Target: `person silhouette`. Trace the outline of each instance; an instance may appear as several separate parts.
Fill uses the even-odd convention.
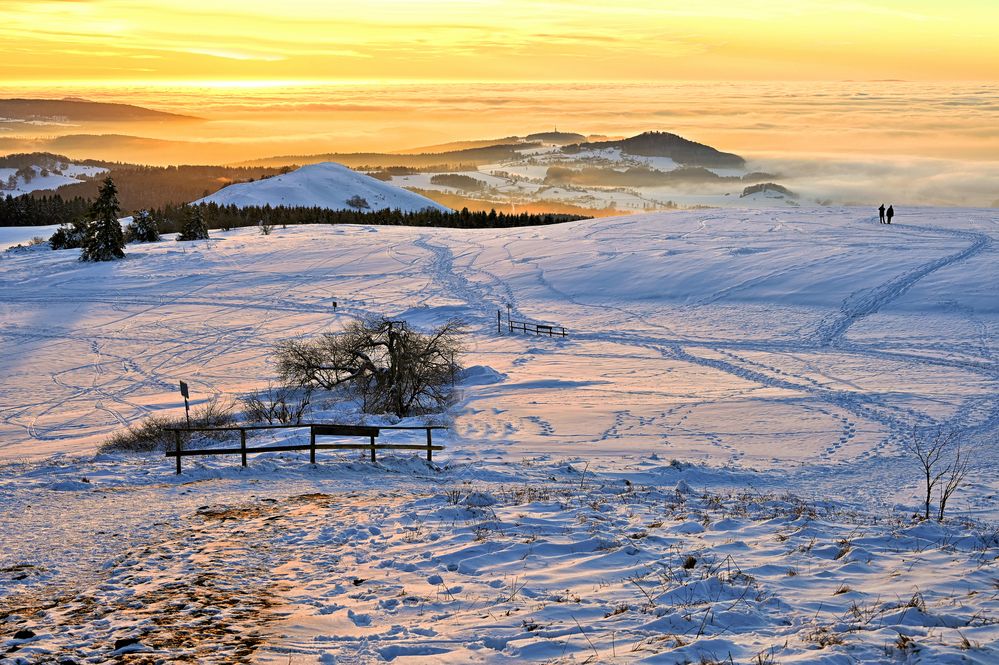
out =
[[[882,203],[878,209],[879,215],[880,223],[884,224],[885,222],[885,207],[883,203]]]
[[[887,224],[891,224],[891,221],[894,215],[894,210],[892,205],[889,205],[888,210],[887,208],[886,214]]]

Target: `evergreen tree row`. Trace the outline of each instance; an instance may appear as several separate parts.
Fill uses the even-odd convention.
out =
[[[47,195],[35,197],[29,194],[16,196],[8,195],[0,197],[0,226],[39,226],[71,223],[87,214],[92,204],[91,200],[79,196],[64,200],[60,195]]]
[[[583,216],[563,214],[537,214],[529,213],[511,214],[500,212],[469,211],[466,207],[459,211],[443,211],[430,209],[414,212],[404,212],[398,209],[386,209],[374,211],[348,210],[333,210],[317,207],[254,206],[244,207],[208,203],[195,206],[167,206],[150,213],[157,219],[160,232],[181,232],[187,224],[192,208],[198,208],[207,228],[226,230],[236,228],[261,225],[338,224],[350,224],[487,229],[556,224],[587,218]]]
[[[178,232],[177,241],[208,239],[210,227],[226,230],[238,227],[256,226],[269,229],[276,225],[323,224],[349,224],[388,225],[482,229],[554,224],[585,218],[573,215],[522,213],[518,215],[495,212],[471,212],[465,207],[459,212],[430,209],[415,212],[387,209],[377,211],[333,210],[316,207],[311,208],[272,206],[240,208],[234,205],[220,206],[214,203],[179,206],[168,206],[161,210],[139,210],[124,232],[119,221],[121,212],[115,182],[108,176],[102,183],[96,200],[91,203],[85,217],[77,215],[59,228],[50,239],[52,249],[81,248],[81,261],[109,261],[124,258],[125,242],[154,242],[160,240],[160,232]]]

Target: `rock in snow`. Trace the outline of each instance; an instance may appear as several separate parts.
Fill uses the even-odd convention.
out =
[[[468,494],[462,501],[463,505],[471,507],[486,507],[494,505],[497,503],[496,499],[490,494],[485,492],[473,491]]]

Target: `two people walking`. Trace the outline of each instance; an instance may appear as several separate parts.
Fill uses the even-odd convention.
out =
[[[894,215],[894,210],[892,205],[888,206],[887,211],[882,203],[878,209],[879,213],[880,223],[885,224],[885,223],[890,224],[892,219]]]

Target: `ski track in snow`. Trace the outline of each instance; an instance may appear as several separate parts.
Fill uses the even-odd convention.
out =
[[[974,373],[991,382],[999,381],[999,367],[992,356],[985,323],[978,321],[977,357],[957,358],[848,340],[850,327],[886,308],[927,277],[991,250],[991,238],[986,233],[931,225],[895,224],[890,231],[920,238],[947,238],[969,242],[966,246],[897,273],[880,284],[847,293],[839,308],[797,333],[769,339],[751,338],[690,339],[668,317],[635,310],[632,305],[582,297],[555,284],[548,274],[553,268],[543,254],[535,258],[518,255],[517,246],[547,241],[553,246],[625,236],[635,228],[635,217],[586,223],[578,236],[546,237],[546,229],[517,229],[501,232],[496,243],[483,232],[456,234],[406,230],[381,248],[393,260],[389,272],[372,272],[364,261],[374,247],[343,260],[321,258],[304,267],[297,265],[299,246],[268,249],[249,258],[243,255],[246,243],[236,236],[192,251],[215,261],[212,280],[201,270],[191,289],[178,284],[173,294],[140,293],[134,288],[83,291],[72,287],[73,280],[54,279],[61,288],[40,295],[29,289],[6,289],[2,301],[6,307],[68,305],[81,309],[107,305],[121,316],[89,329],[85,335],[55,333],[38,326],[5,325],[0,332],[18,342],[79,340],[90,344],[94,359],[90,366],[58,369],[50,377],[64,398],[0,406],[3,422],[24,427],[30,440],[70,441],[67,428],[82,427],[97,435],[152,411],[140,395],[167,390],[181,374],[179,367],[212,367],[231,355],[249,352],[265,363],[267,343],[283,329],[269,323],[270,314],[295,322],[282,331],[300,334],[316,326],[296,326],[296,319],[324,317],[328,303],[318,273],[328,280],[338,265],[351,271],[349,281],[376,295],[375,302],[353,302],[341,296],[341,312],[356,315],[376,314],[387,290],[392,298],[432,312],[439,301],[459,301],[452,308],[485,335],[493,324],[493,313],[508,303],[514,316],[541,320],[572,317],[572,340],[559,346],[570,353],[576,342],[606,343],[659,353],[662,358],[704,367],[766,388],[789,391],[815,399],[886,429],[872,449],[881,450],[913,422],[946,422],[899,404],[892,406],[852,385],[832,386],[815,375],[789,373],[739,354],[808,354],[832,349],[857,359],[941,367]],[[792,234],[795,243],[807,237],[795,215],[814,225],[803,212],[766,212],[686,215],[695,228],[661,231],[660,237],[689,242],[716,242],[739,237],[740,226],[765,222],[767,237]],[[705,310],[798,271],[830,271],[851,251],[849,243],[826,256],[805,254],[719,288],[684,305],[687,311]],[[133,322],[171,308],[199,313],[204,335],[193,338],[184,328],[185,314],[173,338],[143,331],[137,336],[165,341],[147,357],[118,353],[110,347],[134,334]],[[978,416],[971,429],[986,435],[999,422],[995,404],[976,394],[963,402],[950,420]],[[55,414],[88,402],[108,415],[104,426],[95,429],[85,424],[90,417],[82,407],[61,421]],[[212,292],[231,275],[254,287],[218,298]],[[381,238],[386,232],[360,227],[330,241],[362,241],[367,233]],[[216,324],[235,312],[261,312],[254,322]],[[200,380],[196,370],[191,377],[200,390],[212,394],[221,389],[216,379]],[[396,284],[418,281],[424,275],[430,280],[407,296]],[[599,253],[610,258],[629,249],[617,241]],[[587,320],[599,321],[606,331],[588,331]],[[568,309],[563,315],[545,312],[553,305]],[[869,221],[863,217],[851,221],[851,230]],[[323,294],[313,298],[300,296],[309,290]],[[859,452],[857,459],[870,457],[871,449]],[[498,258],[491,249],[497,244],[502,254]],[[628,331],[632,323],[645,332]]]

